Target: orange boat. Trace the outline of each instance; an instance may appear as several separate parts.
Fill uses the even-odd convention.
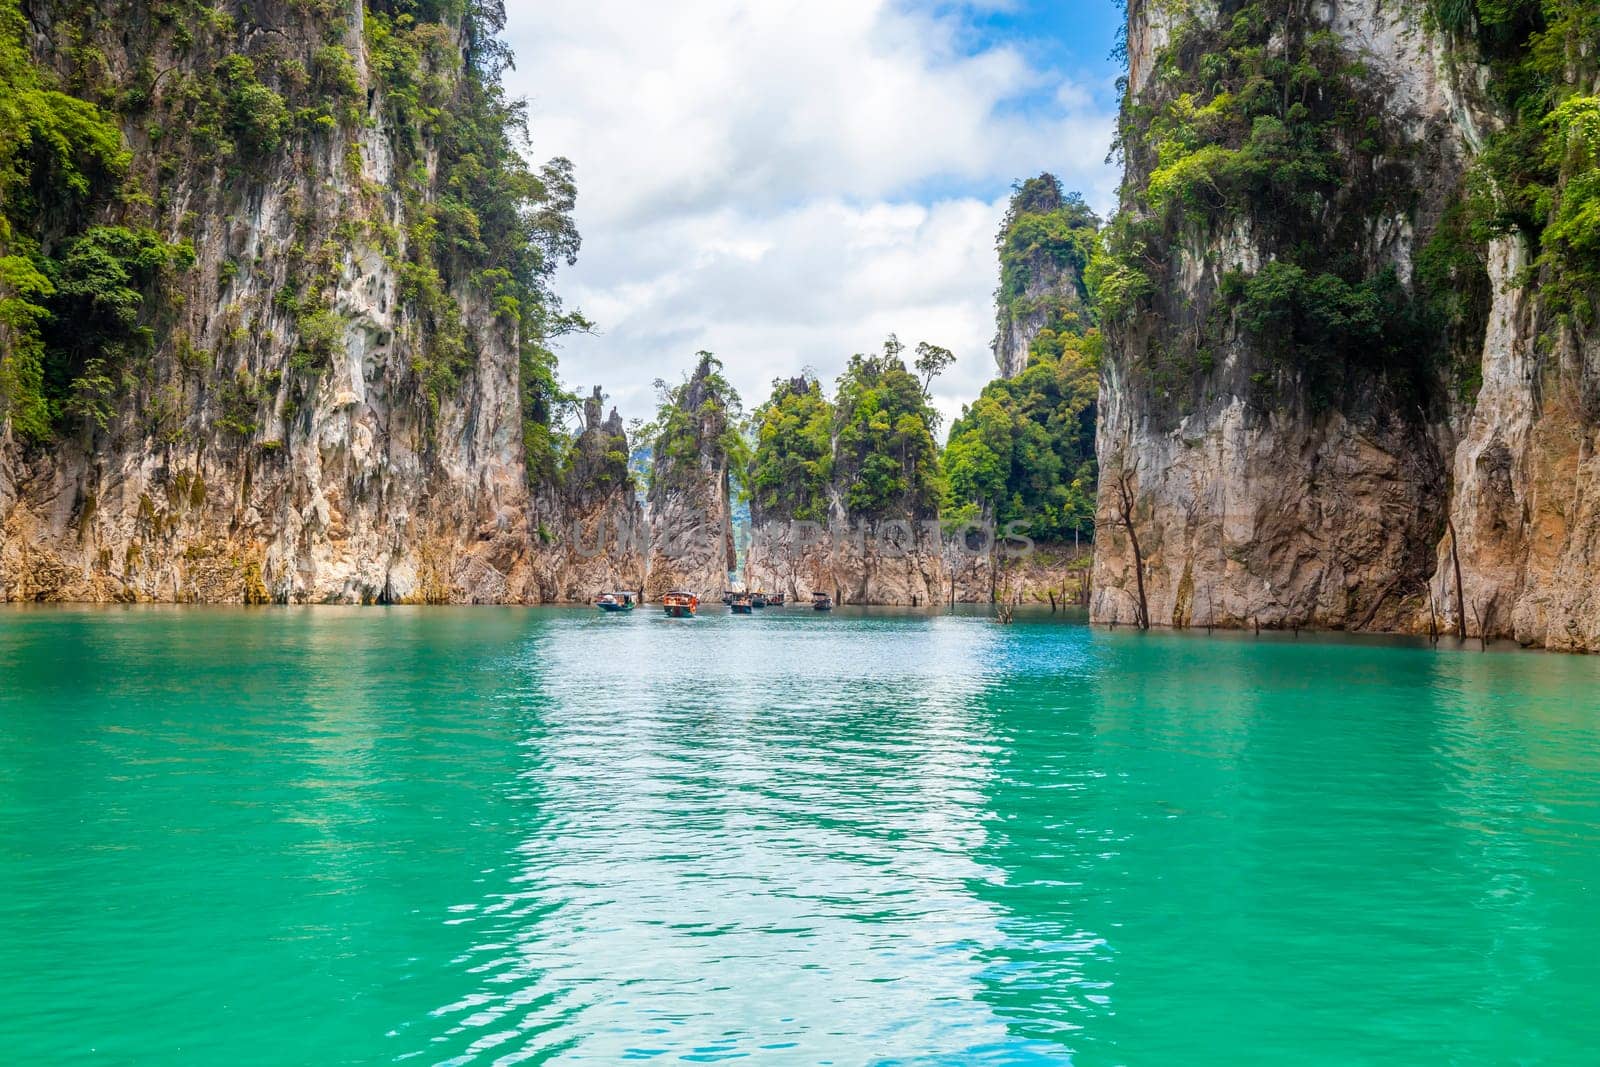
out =
[[[678,618],[687,618],[694,617],[698,607],[699,602],[697,594],[685,591],[673,591],[663,595],[662,602],[665,612],[669,617]]]

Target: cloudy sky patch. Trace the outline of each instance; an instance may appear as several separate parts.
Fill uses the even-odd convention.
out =
[[[701,347],[718,353],[750,408],[765,398],[771,380],[810,366],[831,384],[852,352],[874,350],[891,330],[909,344],[930,340],[955,350],[958,363],[936,386],[936,402],[949,419],[991,378],[996,232],[1012,182],[1049,169],[1103,210],[1111,205],[1116,178],[1103,162],[1113,127],[1115,69],[1108,59],[1118,14],[1112,3],[912,3],[883,0],[672,0],[547,0],[508,4],[507,37],[518,59],[507,88],[529,100],[534,155],[571,157],[580,183],[577,220],[585,242],[578,266],[558,276],[558,290],[598,324],[594,335],[565,339],[560,348],[563,379],[583,391],[601,383],[627,418],[652,414],[654,378],[679,379]]]

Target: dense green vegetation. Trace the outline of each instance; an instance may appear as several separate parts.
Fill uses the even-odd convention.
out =
[[[1078,193],[1064,193],[1057,178],[1047,173],[1016,185],[996,242],[1002,271],[996,295],[997,311],[1002,323],[1040,314],[1045,328],[1058,332],[1084,329],[1089,295],[1083,280],[1084,271],[1099,252],[1099,221]],[[1058,277],[1065,277],[1069,284],[1061,289],[1050,284]]]
[[[1035,343],[1029,365],[1019,377],[992,381],[952,427],[942,458],[946,490],[945,517],[950,520],[975,520],[986,517],[1002,526],[1015,522],[1034,540],[1059,542],[1093,537],[1096,477],[1094,444],[1100,337],[1093,329],[1085,334],[1043,332]]]
[[[49,315],[42,330],[46,355],[46,398],[64,397],[62,410],[104,428],[114,411],[114,401],[129,385],[117,377],[129,371],[136,356],[151,345],[154,333],[143,321],[144,293],[155,287],[163,273],[192,266],[193,252],[188,246],[171,246],[150,230],[96,225],[62,243],[60,257],[41,257],[54,290],[48,301]]]
[[[1002,278],[997,296],[1002,324],[1042,310],[1042,326],[1030,342],[1027,364],[1020,376],[992,381],[954,424],[941,458],[945,489],[944,512],[948,520],[1020,523],[1035,540],[1056,541],[1092,536],[1096,474],[1094,448],[1100,341],[1082,275],[1101,256],[1098,220],[1076,194],[1064,195],[1056,178],[1047,174],[1018,184],[997,239]],[[1045,271],[1066,281],[1023,303],[1031,281]]]
[[[1143,338],[1136,366],[1159,392],[1182,396],[1197,372],[1210,371],[1222,347],[1239,335],[1269,357],[1271,370],[1256,375],[1263,388],[1295,382],[1317,406],[1352,402],[1356,384],[1379,379],[1421,403],[1433,368],[1450,353],[1449,337],[1469,307],[1406,284],[1377,252],[1374,220],[1405,215],[1417,200],[1416,169],[1425,161],[1373,90],[1366,70],[1321,23],[1311,0],[1259,1],[1227,7],[1214,25],[1195,19],[1182,23],[1158,58],[1145,93],[1124,103],[1119,140],[1129,171],[1124,210],[1108,229],[1108,257],[1090,266],[1089,281],[1104,320],[1125,337],[1143,313],[1175,325],[1162,336]],[[1180,247],[1219,239],[1241,225],[1268,258],[1260,268],[1217,263],[1225,273],[1210,307],[1166,307]],[[1482,262],[1440,255],[1446,275],[1418,279],[1455,292],[1481,284]]]
[[[933,435],[940,418],[930,405],[925,385],[905,367],[902,344],[891,334],[879,355],[853,355],[839,381],[835,402],[836,436],[832,472],[849,516],[868,519],[936,514],[941,492],[938,452]]]
[[[1526,281],[1538,281],[1543,305],[1555,315],[1556,323],[1590,327],[1596,323],[1596,296],[1600,291],[1600,95],[1595,91],[1600,70],[1600,3],[1595,0],[1434,0],[1432,10],[1441,28],[1457,42],[1463,57],[1489,63],[1488,91],[1510,120],[1506,127],[1490,134],[1470,176],[1459,223],[1465,240],[1478,247],[1493,237],[1515,233],[1526,238],[1535,255]]]
[[[163,272],[188,265],[190,250],[166,243],[148,229],[91,224],[97,209],[114,200],[131,161],[116,123],[94,103],[61,92],[54,79],[34,64],[24,45],[24,23],[17,0],[0,0],[0,413],[24,439],[43,440],[72,413],[103,425],[132,353],[152,342],[144,296]]]
[[[821,384],[811,375],[774,382],[773,393],[752,417],[754,445],[744,477],[755,519],[827,521],[836,496],[852,521],[931,516],[937,512],[942,486],[934,434],[940,421],[927,396],[931,381],[955,360],[950,350],[925,342],[918,344],[911,367],[907,367],[905,346],[892,334],[877,355],[852,355],[831,400],[823,394]]]
[[[771,396],[753,416],[755,445],[747,482],[753,514],[758,519],[826,521],[829,514],[829,487],[832,479],[834,409],[814,376],[805,376],[774,382]]]

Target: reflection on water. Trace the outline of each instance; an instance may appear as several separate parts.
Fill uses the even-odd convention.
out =
[[[738,620],[714,608],[696,622],[554,610],[10,611],[0,613],[0,1034],[17,1059],[74,1056],[201,1062],[616,1062],[626,1060],[888,1063],[1580,1062],[1600,1037],[1589,1012],[1600,936],[1592,917],[1600,857],[1600,662],[1532,654],[1467,653],[1365,641],[1111,633],[1039,618],[1003,628],[976,617],[783,610]]]

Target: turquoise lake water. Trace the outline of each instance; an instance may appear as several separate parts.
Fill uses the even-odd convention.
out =
[[[976,617],[777,610],[737,619],[717,605],[692,622],[554,609],[0,609],[0,1046],[14,1063],[614,1063],[635,1060],[777,1064],[1588,1064],[1600,1047],[1600,659],[1316,638],[1134,634],[1033,617],[1006,628]]]

